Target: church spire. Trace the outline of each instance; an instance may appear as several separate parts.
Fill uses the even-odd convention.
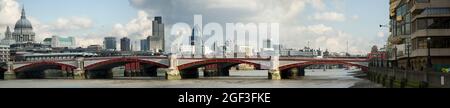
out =
[[[7,28],[6,33],[10,33],[10,27],[8,25]]]
[[[5,33],[5,38],[3,39],[8,40],[12,38],[11,35],[12,35],[10,29],[10,28],[8,25]]]
[[[22,19],[26,19],[25,11],[24,6],[24,4],[22,8],[21,17]]]

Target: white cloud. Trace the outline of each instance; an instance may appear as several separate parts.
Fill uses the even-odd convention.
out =
[[[52,25],[54,30],[75,30],[91,28],[93,25],[93,21],[91,19],[84,17],[72,17],[68,18],[58,18]]]
[[[150,15],[144,11],[139,11],[137,14],[137,18],[135,18],[130,21],[126,24],[115,24],[111,33],[111,35],[116,36],[123,37],[125,36],[130,37],[136,39],[143,39],[151,35],[152,31],[152,20],[150,19]]]
[[[315,14],[311,17],[309,18],[311,19],[325,21],[344,21],[346,20],[346,16],[342,13],[334,12],[325,12],[321,13],[317,13]]]
[[[303,27],[298,27],[298,31],[302,32],[306,32],[313,33],[319,35],[323,35],[325,34],[333,31],[333,28],[332,27],[326,26],[323,24],[317,24],[319,25],[314,25]]]
[[[3,37],[3,32],[6,31],[6,27],[9,26],[12,28],[11,26],[13,26],[17,20],[19,17],[20,19],[20,10],[19,8],[20,6],[18,2],[14,0],[0,0],[0,33],[2,33],[0,39],[4,38]]]
[[[312,6],[316,9],[321,10],[325,10],[326,6],[323,1],[324,0],[309,0],[310,3],[311,1]]]

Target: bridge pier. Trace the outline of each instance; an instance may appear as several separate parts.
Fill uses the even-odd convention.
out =
[[[4,80],[13,80],[17,78],[13,68],[13,63],[12,62],[8,62],[7,65],[7,70],[8,71],[4,72]]]
[[[272,80],[281,80],[281,78],[282,80],[281,75],[279,70],[271,70],[273,69],[269,70],[269,79]]]
[[[85,73],[85,71],[79,68],[75,69],[75,70],[73,75],[75,76],[73,76],[75,80],[82,80],[87,79]]]
[[[283,79],[281,77],[281,73],[279,69],[279,56],[271,56],[271,68],[268,72],[269,74],[268,79],[273,80],[279,80]]]
[[[166,73],[166,79],[169,80],[181,80],[181,75],[179,70],[177,69],[169,68]]]
[[[73,78],[76,80],[82,80],[87,79],[86,73],[84,67],[84,58],[77,58],[76,63],[77,61],[76,65],[77,63],[77,67],[74,71],[73,74]]]
[[[15,73],[14,72],[10,72],[6,71],[5,73],[4,71],[4,80],[13,80],[17,78]]]
[[[178,66],[177,68],[178,64],[177,55],[173,54],[169,56],[169,64],[170,64],[168,69],[167,70],[166,75],[166,79],[169,80],[180,80],[182,79],[179,69],[178,71]]]

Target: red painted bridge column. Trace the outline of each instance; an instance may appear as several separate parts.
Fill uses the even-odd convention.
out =
[[[138,62],[134,63],[136,64],[136,70],[135,68],[136,74],[136,76],[142,76],[141,67],[140,63]]]
[[[126,77],[130,77],[130,64],[125,64],[124,76]]]
[[[134,63],[130,63],[131,67],[131,76],[133,77],[137,76],[137,70],[136,72],[137,64],[136,62],[132,62]]]

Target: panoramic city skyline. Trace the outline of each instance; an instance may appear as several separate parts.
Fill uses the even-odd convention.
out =
[[[0,38],[4,37],[3,33],[6,29],[6,25],[12,27],[16,21],[20,18],[20,11],[23,4],[27,12],[27,16],[33,25],[37,42],[42,42],[44,38],[48,38],[53,35],[64,36],[72,36],[76,38],[78,45],[84,47],[95,44],[101,45],[104,37],[113,36],[120,38],[126,36],[132,39],[133,42],[143,39],[152,34],[152,21],[154,16],[161,16],[165,19],[166,29],[175,23],[182,22],[192,23],[194,14],[199,14],[203,15],[204,23],[212,22],[225,23],[236,23],[240,22],[245,23],[274,22],[280,23],[280,41],[289,48],[301,48],[308,45],[308,40],[313,48],[327,49],[337,52],[345,52],[347,48],[346,41],[350,43],[349,52],[355,54],[366,54],[370,51],[370,47],[374,45],[381,46],[385,44],[388,30],[384,28],[379,28],[379,24],[388,24],[388,0],[363,0],[269,0],[265,1],[249,0],[245,1],[229,0],[196,0],[192,1],[176,0],[89,0],[67,0],[63,1],[45,0],[1,0],[0,15],[3,20],[0,21]],[[170,30],[165,29],[167,40],[175,39],[169,35]]]

